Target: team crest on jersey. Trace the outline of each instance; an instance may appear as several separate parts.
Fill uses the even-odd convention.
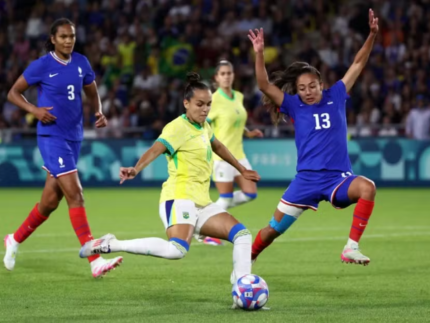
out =
[[[82,71],[81,67],[78,67],[79,77],[83,77],[82,72]]]
[[[189,219],[189,212],[183,212],[183,218],[185,219]]]

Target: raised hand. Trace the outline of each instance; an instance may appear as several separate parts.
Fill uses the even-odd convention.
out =
[[[257,53],[262,53],[264,50],[264,35],[263,28],[259,28],[261,29],[255,29],[255,34],[253,30],[249,30],[248,38],[250,39],[253,45],[254,51]]]
[[[57,118],[49,112],[49,111],[53,109],[53,107],[38,107],[40,108],[35,108],[32,112],[35,117],[40,121],[43,123],[49,123],[54,122]]]
[[[245,170],[240,174],[247,180],[249,180],[254,182],[258,182],[261,178],[259,174],[255,171],[251,170]]]
[[[105,116],[100,112],[95,112],[96,120],[95,124],[96,128],[102,128],[107,126],[107,120]]]
[[[120,167],[120,175],[119,173],[120,179],[120,184],[124,183],[127,180],[133,179],[137,174],[137,172],[135,168],[133,167]]]
[[[379,18],[375,17],[374,12],[372,9],[369,9],[369,22],[370,32],[374,34],[378,33],[379,29],[378,23],[378,19]]]

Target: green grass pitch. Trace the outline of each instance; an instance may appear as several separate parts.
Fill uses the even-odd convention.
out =
[[[318,212],[307,211],[293,227],[261,255],[252,272],[267,280],[270,290],[269,311],[249,312],[231,310],[231,287],[229,281],[232,265],[232,246],[214,247],[193,242],[189,254],[181,262],[124,254],[124,265],[101,280],[92,279],[88,262],[78,257],[79,244],[70,225],[65,201],[44,225],[22,245],[13,273],[0,268],[0,322],[228,322],[430,322],[430,189],[379,189],[373,216],[361,242],[362,251],[372,259],[369,267],[340,263],[340,253],[348,236],[353,208],[340,211],[333,209],[328,203],[322,202]],[[123,189],[86,189],[85,193],[88,216],[95,237],[111,232],[121,239],[155,236],[164,237],[163,227],[158,215],[158,189]],[[39,198],[41,190],[0,190],[0,232],[2,236],[15,230]],[[283,189],[260,189],[258,200],[230,211],[255,234],[262,227],[267,225],[282,193]]]

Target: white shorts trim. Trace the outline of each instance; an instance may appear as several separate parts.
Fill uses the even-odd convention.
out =
[[[213,172],[213,181],[216,182],[234,182],[234,178],[238,176],[240,176],[240,174],[235,168],[225,161],[223,160],[216,160],[214,161]],[[239,163],[249,170],[252,170],[252,166],[246,158],[244,159],[239,160]]]
[[[194,202],[190,200],[180,199],[162,202],[159,206],[159,214],[165,228],[166,229],[176,224],[187,224],[195,226],[194,233],[198,235],[201,229],[208,219],[218,214],[225,213],[226,211],[218,205],[214,203],[212,203],[204,207],[197,207]],[[167,213],[170,208],[170,214]]]
[[[284,203],[284,204],[297,207],[302,208],[309,208],[315,211],[317,211],[317,207],[316,209],[314,206],[299,204],[289,202],[282,199],[281,198],[280,202]]]

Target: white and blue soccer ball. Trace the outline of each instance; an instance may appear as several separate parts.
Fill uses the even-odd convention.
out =
[[[256,275],[252,274],[249,274],[242,277],[237,280],[233,287],[232,294],[234,303],[239,307],[245,310],[257,310],[263,307],[267,303],[269,296],[269,291],[268,286],[264,279]]]

